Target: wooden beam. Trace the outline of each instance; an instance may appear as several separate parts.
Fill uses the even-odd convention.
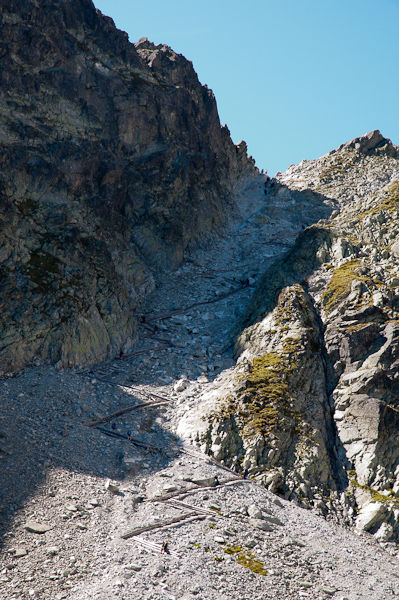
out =
[[[152,531],[158,529],[166,527],[173,524],[181,522],[193,517],[198,518],[203,518],[203,515],[200,515],[193,511],[192,512],[186,513],[178,517],[172,518],[159,523],[147,526],[136,528],[127,532],[120,537],[123,539],[128,539],[135,536],[148,531]]]

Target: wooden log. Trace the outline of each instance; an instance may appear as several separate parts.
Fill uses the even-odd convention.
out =
[[[168,502],[173,506],[177,508],[184,508],[193,509],[208,516],[215,516],[216,512],[209,509],[194,506],[177,500],[171,499]]]
[[[88,427],[92,427],[111,420],[116,417],[126,413],[140,408],[144,408],[160,406],[168,403],[168,401],[164,401],[162,402],[149,402],[131,406],[120,410],[113,413],[105,417],[95,421],[83,423],[84,426]]]
[[[235,478],[222,482],[218,486],[206,487],[207,488],[196,486],[194,489],[193,487],[163,495],[164,496],[156,496],[145,501],[148,502],[161,502],[166,501],[173,497],[187,495],[191,495],[198,492],[210,491],[214,491],[222,487],[227,486],[234,485],[238,483],[256,483],[250,479],[239,479]]]
[[[202,516],[193,511],[188,513],[187,513],[178,517],[172,518],[159,523],[137,528],[127,532],[120,537],[123,539],[128,539],[135,536],[147,531],[151,531],[162,528],[173,524],[178,523],[192,517],[200,518]]]
[[[144,548],[149,549],[158,553],[163,553],[162,550],[162,545],[158,544],[155,543],[148,540],[145,540],[136,536],[135,535],[134,541],[142,545]],[[168,550],[167,554],[176,558],[180,558],[179,554],[176,552],[172,550],[168,549]]]
[[[141,448],[161,451],[165,451],[163,447],[153,445],[143,441],[132,438],[129,440],[127,436],[119,433],[110,431],[101,427],[97,427],[95,428],[108,436],[120,440],[128,441],[133,444]]]
[[[190,456],[202,460],[206,460],[209,464],[213,464],[218,467],[225,471],[235,475],[238,480],[242,477],[235,472],[235,471],[226,466],[222,464],[212,457],[201,452],[192,451],[191,452],[183,447],[181,451]]]
[[[102,378],[101,383],[106,383],[124,388],[130,391],[132,391],[138,395],[143,395],[150,398],[153,398],[162,400],[169,403],[169,399],[163,396],[160,396],[152,392],[149,392],[145,390],[143,390],[135,386],[130,386],[108,380],[103,379]]]

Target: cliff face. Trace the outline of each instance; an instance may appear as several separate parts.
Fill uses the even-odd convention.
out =
[[[135,46],[129,43],[126,34],[116,29],[112,20],[98,12],[90,0],[6,0],[0,7],[0,239],[0,372],[21,368],[34,359],[54,362],[66,366],[92,363],[116,354],[121,347],[128,348],[135,336],[135,314],[140,298],[154,287],[152,269],[171,270],[181,264],[188,243],[222,226],[234,206],[230,193],[233,183],[241,176],[255,173],[254,161],[247,157],[244,141],[235,147],[226,128],[220,126],[213,92],[200,84],[191,63],[165,46],[156,46],[143,39]]]
[[[269,203],[313,195],[335,201],[338,208],[331,216],[306,229],[297,239],[294,247],[272,265],[260,281],[249,308],[235,329],[237,365],[233,373],[216,385],[214,391],[206,394],[197,412],[184,418],[179,432],[190,436],[218,458],[238,467],[240,463],[272,490],[363,530],[371,531],[382,541],[399,537],[399,448],[397,442],[399,429],[399,149],[375,131],[342,146],[319,159],[290,167],[269,192]]]

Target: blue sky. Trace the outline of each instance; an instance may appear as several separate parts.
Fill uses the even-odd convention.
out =
[[[192,61],[201,82],[207,85],[215,92],[221,123],[229,126],[234,143],[244,139],[259,168],[266,168],[271,175],[305,159],[317,158],[347,141],[375,129],[399,146],[399,0],[337,0],[330,2],[315,0],[240,0],[202,0],[198,2],[154,0],[148,2],[129,0],[94,0],[96,7],[113,18],[117,27],[127,32],[132,43],[145,36],[155,43],[165,43]]]

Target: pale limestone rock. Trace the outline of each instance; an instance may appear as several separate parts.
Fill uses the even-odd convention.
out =
[[[266,532],[273,531],[273,527],[267,523],[263,520],[254,518],[251,518],[249,522],[254,528],[259,529]]]
[[[51,526],[32,521],[30,521],[25,524],[25,529],[30,532],[34,533],[43,534],[50,530],[51,530]]]
[[[393,526],[390,524],[385,522],[381,524],[381,525],[377,531],[374,535],[379,541],[384,542],[388,541],[393,537],[394,531]]]
[[[262,511],[254,504],[252,504],[247,508],[247,512],[250,517],[256,519],[263,519]]]
[[[119,486],[116,485],[111,482],[112,481],[108,479],[105,484],[105,489],[106,489],[112,493],[114,494],[118,494],[120,493],[120,489]]]
[[[357,517],[355,526],[357,530],[362,531],[368,531],[386,516],[387,510],[385,504],[377,502],[372,502],[367,505],[363,507]]]

